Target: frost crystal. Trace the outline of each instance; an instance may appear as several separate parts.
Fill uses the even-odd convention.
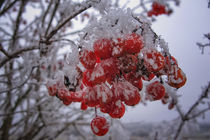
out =
[[[103,14],[108,11],[109,11],[109,8],[111,4],[111,0],[98,0],[100,1],[95,3],[94,2],[93,7],[99,11],[99,12]]]
[[[83,31],[83,35],[80,36],[80,43],[81,45],[89,50],[92,50],[93,42],[101,38],[111,38],[115,41],[117,41],[117,38],[124,38],[125,36],[126,35],[132,33],[132,31],[138,29],[136,30],[141,31],[140,27],[139,29],[140,23],[133,18],[132,14],[130,9],[124,10],[120,9],[116,9],[110,8],[108,12],[104,14],[101,18],[93,20]],[[86,35],[86,39],[82,38]]]

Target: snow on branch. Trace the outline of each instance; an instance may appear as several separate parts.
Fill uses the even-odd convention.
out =
[[[198,42],[196,43],[199,48],[200,50],[201,48],[201,53],[204,54],[204,50],[206,47],[210,47],[210,33],[206,33],[208,34],[204,34],[204,39],[205,37],[208,41],[208,43],[202,43]]]
[[[72,19],[89,8],[92,7],[93,3],[92,4],[92,0],[90,0],[86,1],[87,2],[81,4],[81,6],[77,9],[78,10],[74,12],[65,19],[64,20],[64,21],[58,24],[55,28],[56,29],[54,29],[46,36],[46,40],[45,40],[42,42],[40,43],[49,43],[49,41],[58,31],[59,30],[67,23]],[[99,0],[95,2],[101,1]]]
[[[176,106],[177,110],[178,111],[181,118],[181,121],[179,125],[178,124],[178,128],[173,139],[175,140],[178,139],[179,136],[186,122],[197,118],[198,117],[202,115],[206,112],[210,110],[210,106],[209,106],[206,108],[202,109],[198,111],[197,110],[199,105],[203,103],[205,99],[209,99],[210,91],[210,81],[207,86],[204,89],[201,95],[200,96],[189,109],[186,113],[181,112],[180,110],[181,110],[179,105]]]

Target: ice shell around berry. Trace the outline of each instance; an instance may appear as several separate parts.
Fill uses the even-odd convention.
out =
[[[98,136],[103,136],[107,133],[109,129],[109,125],[107,121],[104,117],[98,116],[94,118],[91,122],[91,129],[94,134]]]
[[[112,55],[112,49],[113,41],[109,39],[103,38],[95,41],[93,46],[94,50],[96,56],[102,59],[106,59],[111,57]]]
[[[158,81],[154,81],[156,82],[153,82],[149,84],[146,86],[147,98],[152,101],[159,100],[163,98],[165,94],[165,87]]]

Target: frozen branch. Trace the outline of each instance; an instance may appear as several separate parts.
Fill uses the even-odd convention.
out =
[[[182,120],[184,120],[184,115],[182,111],[181,112],[181,107],[177,104],[175,105],[178,112]]]
[[[1,43],[0,44],[0,50],[3,54],[9,58],[10,57],[6,50],[4,49]]]
[[[11,48],[13,47],[13,49],[16,42],[17,35],[19,30],[21,19],[21,17],[22,15],[27,2],[27,0],[22,0],[20,7],[20,9],[17,16],[14,30],[12,37],[12,44],[11,42],[12,47]]]
[[[202,43],[198,42],[196,43],[199,48],[201,49],[201,53],[204,54],[204,50],[206,47],[210,47],[210,33],[206,33],[208,34],[204,34],[204,38],[208,39],[208,43]]]
[[[49,12],[50,9],[52,5],[53,1],[50,1],[50,2],[47,7],[47,9],[44,13],[42,19],[42,23],[41,21],[42,25],[42,29],[44,26],[46,17]]]
[[[209,107],[207,108],[206,108],[199,112],[189,117],[189,120],[196,118],[208,111],[210,110],[210,107]]]
[[[190,120],[195,118],[206,112],[210,110],[210,108],[209,107],[195,114],[192,114],[192,113],[199,105],[205,98],[208,98],[208,95],[210,91],[210,81],[207,86],[201,95],[190,108],[185,114],[181,113],[181,110],[180,110],[178,105],[176,106],[178,111],[181,118],[181,121],[175,134],[174,139],[174,140],[178,140],[177,139],[179,136],[185,123]]]
[[[37,66],[33,66],[27,78],[18,85],[15,86],[8,89],[1,90],[0,93],[0,94],[14,90],[14,89],[22,87],[29,79],[33,71]]]
[[[208,85],[203,92],[196,102],[194,103],[188,111],[185,116],[187,116],[188,117],[191,113],[203,100],[204,99],[208,97],[208,95],[210,88],[210,83],[209,81]]]
[[[52,13],[50,20],[48,24],[48,26],[45,33],[45,35],[46,37],[51,26],[52,22],[54,18],[60,2],[60,0],[57,0],[55,4],[55,6]],[[49,6],[50,6],[50,5],[49,4]]]
[[[21,0],[14,0],[14,1],[10,3],[6,8],[5,6],[1,12],[0,10],[0,16],[1,16],[6,13],[9,9],[13,7],[13,5],[17,2]],[[3,1],[4,0],[0,1],[3,2]],[[0,8],[1,8],[1,7],[0,6]]]
[[[81,13],[85,11],[91,7],[92,7],[92,2],[91,4],[88,0],[86,3],[86,4],[80,6],[80,7],[77,11],[73,13],[68,17],[61,23],[58,24],[55,28],[56,29],[54,29],[46,36],[46,40],[43,42],[40,43],[46,43],[48,44],[50,39],[59,31],[62,27],[72,19]]]
[[[7,54],[7,58],[2,59],[0,63],[0,68],[9,61],[14,58],[19,57],[19,55],[23,53],[24,52],[26,52],[38,49],[40,48],[37,46],[31,46],[33,47],[29,47],[23,48],[12,53],[11,54]]]

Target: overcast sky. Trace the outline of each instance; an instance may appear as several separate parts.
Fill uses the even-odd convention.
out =
[[[187,82],[185,86],[179,89],[178,93],[184,95],[180,98],[180,102],[185,110],[188,109],[197,98],[201,92],[201,87],[206,85],[209,80],[210,82],[210,49],[206,49],[205,53],[203,56],[196,43],[197,41],[205,43],[207,40],[204,39],[203,34],[210,32],[210,9],[207,8],[208,4],[208,0],[182,0],[180,6],[174,9],[175,12],[169,17],[163,15],[158,17],[158,21],[153,24],[151,27],[169,43],[169,48],[171,53],[178,61],[179,65],[187,75]],[[149,102],[145,108],[142,104],[136,106],[133,108],[128,108],[122,120],[124,122],[134,122],[139,121],[156,122],[164,120],[170,120],[176,117],[177,113],[173,110],[168,112],[167,106],[162,105],[159,100],[155,102]],[[210,113],[208,113],[208,119],[206,121],[210,122]]]

